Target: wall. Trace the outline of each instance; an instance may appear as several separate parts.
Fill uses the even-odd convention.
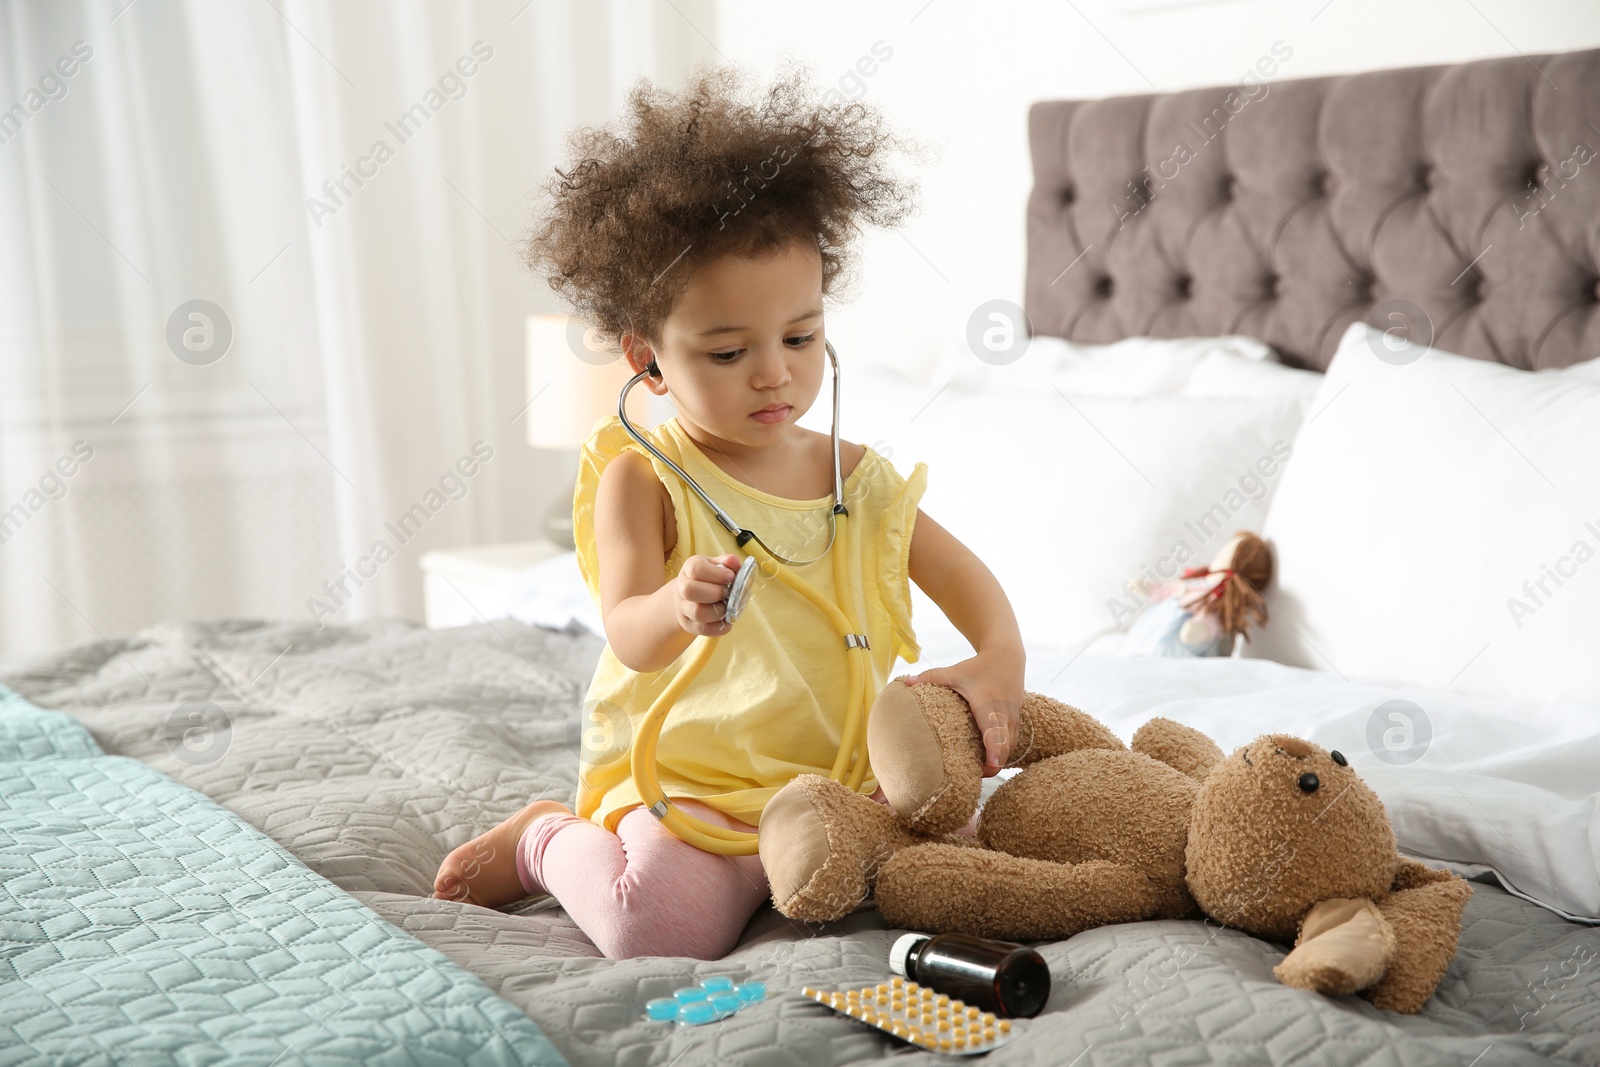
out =
[[[722,57],[770,76],[783,55],[812,64],[822,85],[834,84],[887,111],[901,129],[937,147],[941,160],[920,172],[924,210],[899,233],[873,234],[863,243],[859,294],[852,304],[830,310],[829,333],[844,360],[869,357],[915,371],[933,349],[960,335],[970,311],[989,299],[1022,300],[1025,202],[1031,182],[1026,131],[1026,109],[1033,100],[1100,97],[1236,83],[1277,42],[1292,53],[1272,77],[1280,79],[1600,47],[1600,3],[1586,0],[1224,0],[1150,7],[1152,0],[1080,0],[1062,4],[1005,0],[976,4],[945,0],[909,0],[871,5],[845,0],[814,0],[799,19],[791,7],[717,1],[713,38]],[[893,53],[862,79],[851,69],[879,43]]]

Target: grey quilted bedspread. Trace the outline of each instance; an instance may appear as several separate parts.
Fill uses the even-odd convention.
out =
[[[429,899],[433,874],[445,853],[540,795],[568,801],[576,784],[576,715],[602,643],[591,634],[534,628],[508,621],[439,632],[394,620],[320,630],[304,624],[228,621],[163,625],[123,638],[0,665],[0,681],[35,703],[76,716],[108,752],[133,757],[224,804],[386,919],[465,966],[533,1018],[573,1064],[847,1064],[922,1054],[789,993],[804,985],[838,987],[880,979],[894,934],[869,905],[835,925],[806,927],[763,908],[731,956],[716,962],[666,958],[607,961],[551,900],[525,902],[514,915]],[[1169,921],[1119,925],[1039,946],[1056,980],[1047,1011],[987,1061],[997,1064],[1249,1063],[1498,1065],[1545,1062],[1600,1064],[1600,930],[1575,924],[1487,884],[1478,884],[1466,912],[1460,950],[1433,1001],[1415,1018],[1380,1012],[1359,998],[1327,999],[1284,988],[1270,975],[1284,948],[1202,922]],[[766,979],[770,999],[706,1028],[676,1028],[643,1019],[644,1002],[710,973]]]

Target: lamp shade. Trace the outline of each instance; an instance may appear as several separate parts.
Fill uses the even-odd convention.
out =
[[[633,374],[619,348],[603,340],[582,321],[565,315],[532,315],[526,319],[526,357],[528,406],[526,417],[527,443],[534,447],[559,450],[579,448],[587,441],[598,418],[617,413],[618,394]],[[642,428],[652,426],[653,395],[642,384],[630,392],[626,411],[630,420]]]

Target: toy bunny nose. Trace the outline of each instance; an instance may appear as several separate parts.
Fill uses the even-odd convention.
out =
[[[1283,735],[1276,735],[1272,739],[1278,749],[1291,757],[1302,758],[1311,754],[1313,750],[1309,744],[1301,739]]]

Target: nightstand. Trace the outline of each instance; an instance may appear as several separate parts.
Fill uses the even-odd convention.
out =
[[[426,552],[421,556],[420,565],[423,572],[425,616],[426,626],[436,629],[471,624],[510,616],[513,581],[519,574],[544,561],[573,550],[558,546],[546,540]]]

